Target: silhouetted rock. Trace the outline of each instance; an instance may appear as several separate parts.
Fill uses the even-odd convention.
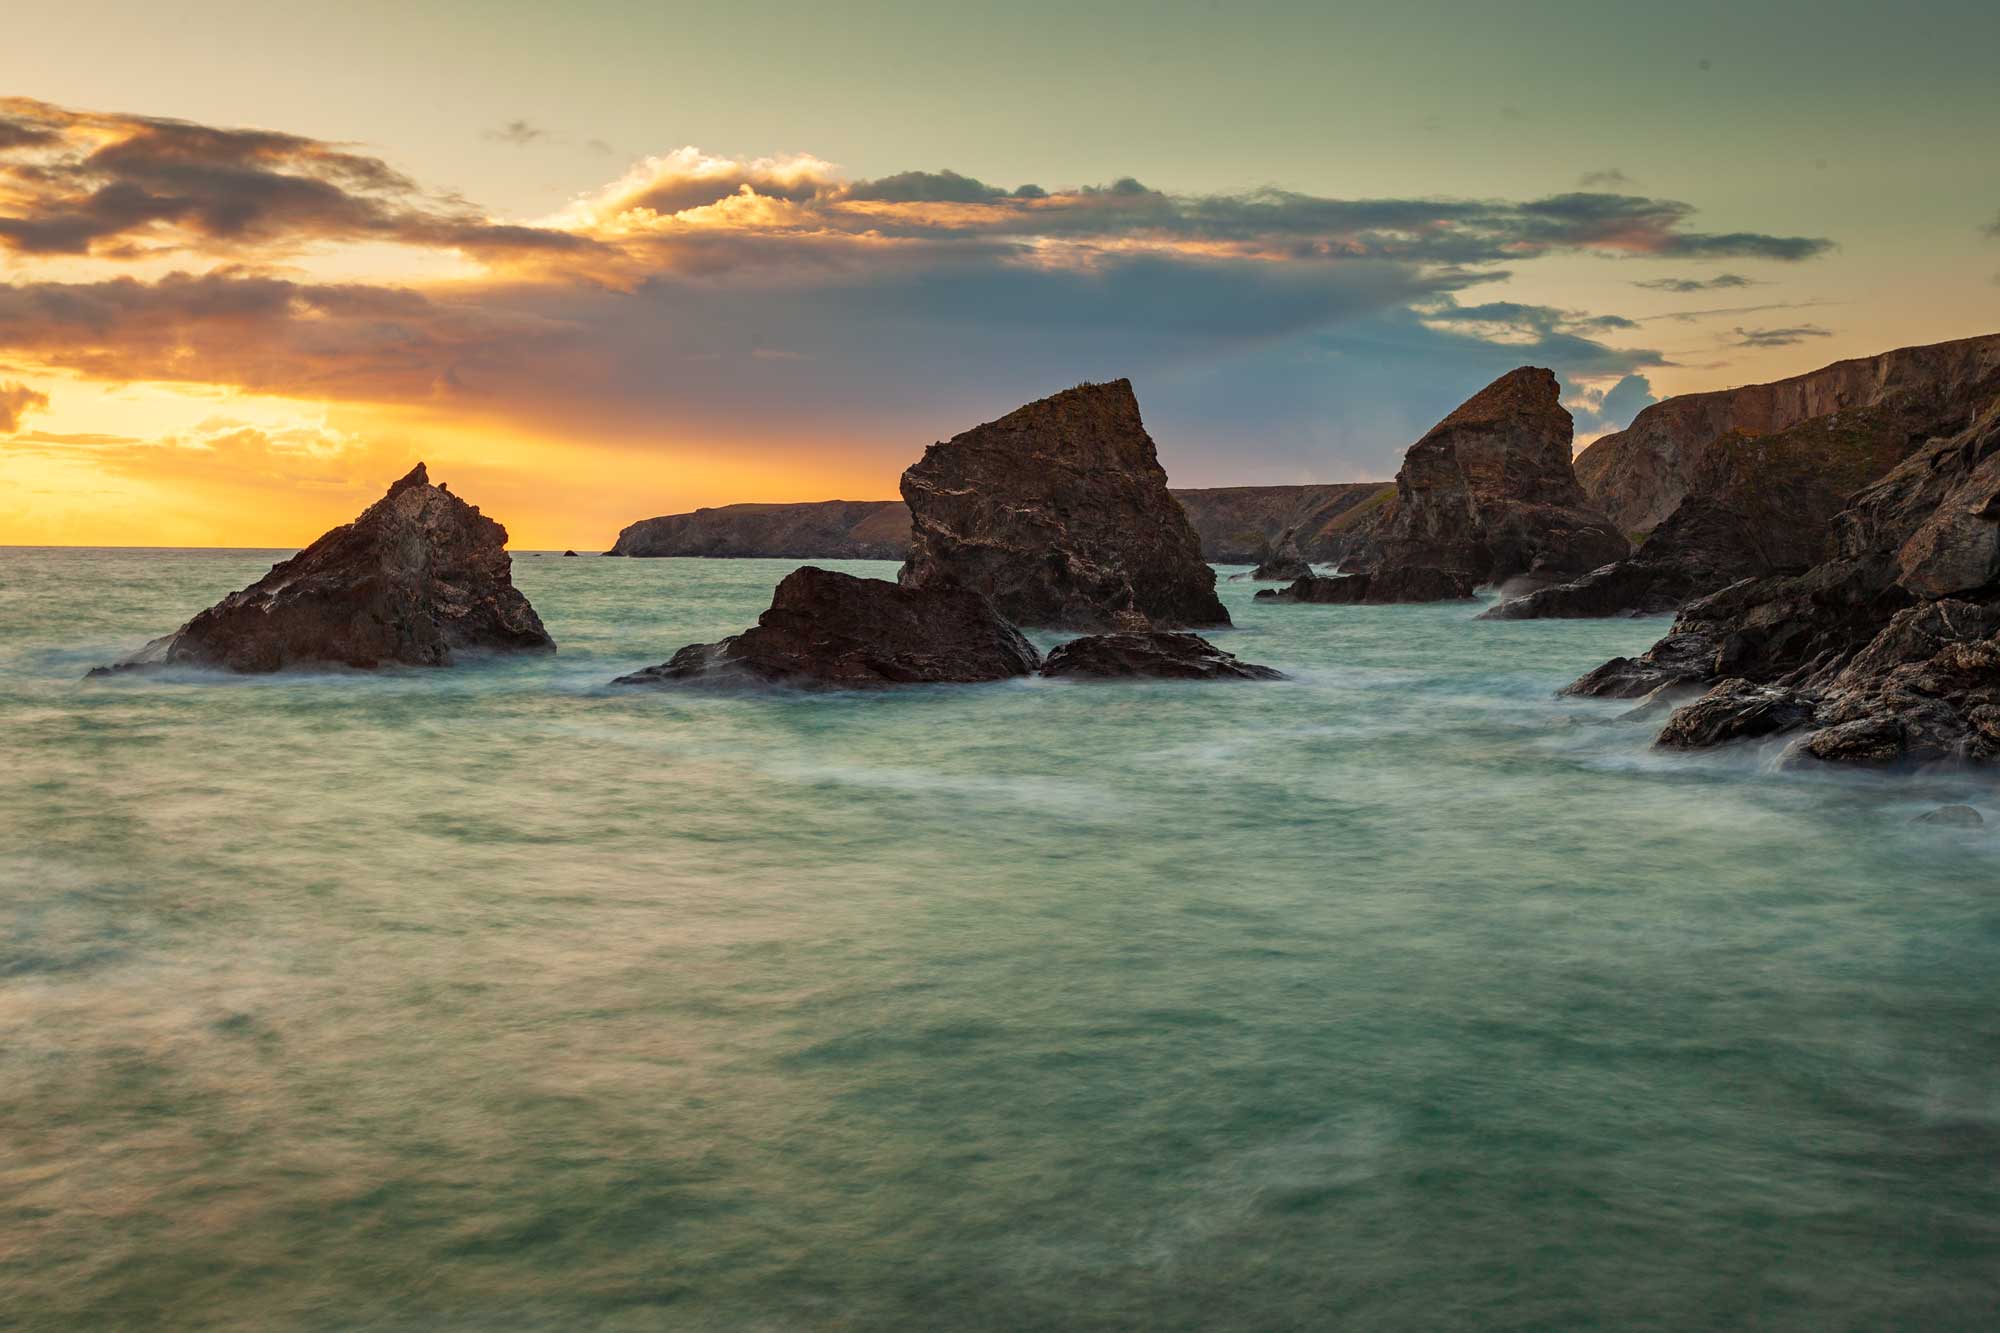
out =
[[[623,529],[608,554],[639,557],[693,557],[902,560],[909,545],[909,512],[901,501],[834,501],[788,504],[736,504],[641,520]]]
[[[1425,567],[1405,567],[1370,573],[1328,576],[1306,574],[1284,589],[1267,589],[1256,592],[1255,599],[1282,602],[1334,604],[1390,604],[1465,599],[1473,597],[1477,580],[1468,574]]]
[[[1185,512],[1171,496],[1128,380],[1071,388],[926,449],[923,459],[904,472],[901,489],[912,516],[911,548],[900,581],[916,588],[963,587],[985,595],[1002,614],[1022,624],[1085,629],[1131,629],[1223,625],[1230,623]]]
[[[1282,680],[1284,675],[1272,668],[1244,662],[1194,634],[1175,632],[1097,634],[1072,640],[1050,651],[1041,672],[1049,677],[1124,678],[1147,678],[1189,680]]]
[[[979,594],[963,589],[917,589],[808,566],[795,571],[778,584],[772,603],[753,628],[719,642],[684,647],[665,663],[616,679],[619,685],[780,685],[811,689],[857,689],[909,684],[982,682],[1033,673],[1041,663],[1036,649]]]
[[[506,530],[440,486],[432,486],[421,462],[352,523],[331,530],[293,558],[275,565],[264,578],[202,612],[175,633],[153,642],[135,659],[91,674],[161,666],[187,666],[262,673],[297,667],[446,666],[465,651],[552,651],[555,646],[529,602],[511,583]]]
[[[1550,583],[1576,577],[1628,555],[1630,545],[1585,499],[1571,466],[1572,417],[1561,405],[1559,385],[1550,370],[1525,366],[1499,378],[1453,412],[1408,450],[1397,478],[1396,493],[1373,532],[1368,549],[1342,566],[1361,573],[1426,568],[1496,586],[1521,577]]]
[[[565,558],[578,558],[578,552],[572,549],[573,550],[566,550],[561,554]]]

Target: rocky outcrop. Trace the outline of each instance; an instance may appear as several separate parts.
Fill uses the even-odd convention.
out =
[[[684,647],[667,662],[617,679],[618,685],[785,686],[808,689],[867,689],[909,684],[972,683],[1032,674],[1041,663],[1036,649],[979,594],[965,589],[921,589],[805,566],[783,579],[755,627],[721,641]]]
[[[1485,612],[1482,619],[1588,618],[1669,613],[1694,597],[1717,590],[1741,577],[1773,572],[1743,518],[1702,496],[1690,496],[1631,558],[1603,566],[1575,580],[1538,589],[1504,601]]]
[[[2000,390],[2000,334],[1903,349],[1843,362],[1776,382],[1670,398],[1644,409],[1626,430],[1602,437],[1577,456],[1575,471],[1589,499],[1627,533],[1646,534],[1665,521],[1689,494],[1716,494],[1717,474],[1732,471],[1728,456],[1754,442],[1810,420],[1861,412],[1869,419],[1870,442],[1901,439],[1903,453],[1930,436],[1957,432]]]
[[[1285,680],[1281,671],[1242,661],[1194,634],[1175,632],[1097,634],[1075,639],[1052,649],[1043,667],[1044,676],[1095,679],[1250,680]]]
[[[1302,554],[1298,545],[1295,531],[1287,529],[1277,542],[1261,551],[1250,577],[1255,581],[1290,582],[1313,573],[1311,567]]]
[[[304,667],[446,666],[465,652],[553,651],[556,646],[526,598],[512,584],[505,528],[440,485],[432,485],[421,462],[352,523],[333,529],[258,581],[200,613],[174,634],[155,641],[131,661],[90,674],[162,666],[185,666],[257,673]]]
[[[1283,589],[1267,589],[1256,592],[1255,600],[1294,603],[1343,604],[1394,604],[1466,599],[1473,597],[1477,582],[1471,575],[1422,566],[1369,573],[1326,576],[1307,574]]]
[[[1364,552],[1342,567],[1364,573],[1425,569],[1439,571],[1448,583],[1501,584],[1521,578],[1547,584],[1573,578],[1628,555],[1629,545],[1585,499],[1571,467],[1572,418],[1561,405],[1558,382],[1550,370],[1525,366],[1501,377],[1458,408],[1408,450],[1390,500]]]
[[[899,501],[835,501],[789,504],[736,504],[641,520],[622,530],[608,555],[642,557],[701,557],[902,560],[909,544],[909,510]]]
[[[1129,380],[1078,386],[928,448],[923,458],[903,474],[902,493],[912,515],[911,547],[900,578],[908,588],[968,588],[990,599],[1001,614],[1021,624],[1082,629],[1140,629],[1227,625],[1229,620],[1186,514],[1169,493]]]
[[[1395,490],[1392,482],[1361,483],[1176,489],[1171,492],[1181,504],[1197,534],[1205,560],[1225,564],[1258,564],[1289,537],[1306,562],[1337,563],[1360,548]]]
[[[1709,687],[1704,697],[1676,712],[1660,739],[1664,744],[1690,749],[1746,735],[1799,733],[1792,750],[1797,757],[1865,764],[1959,760],[1985,763],[2000,757],[2000,397],[1972,425],[1947,439],[1933,440],[1879,481],[1857,493],[1835,523],[1836,556],[1801,575],[1746,579],[1683,608],[1670,635],[1638,659],[1616,659],[1572,684],[1571,693],[1631,698],[1664,684]]]

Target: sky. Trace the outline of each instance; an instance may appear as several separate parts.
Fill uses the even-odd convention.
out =
[[[1661,397],[1782,377],[1850,356],[2000,330],[1999,5],[1806,4],[852,4],[135,4],[77,0],[10,14],[0,62],[0,544],[299,546],[355,513],[417,461],[508,525],[517,549],[602,549],[634,519],[732,501],[887,498],[925,445],[1080,381],[1129,376],[1176,486],[1385,479],[1427,426],[1494,377],[1522,363],[1556,369],[1584,443]]]

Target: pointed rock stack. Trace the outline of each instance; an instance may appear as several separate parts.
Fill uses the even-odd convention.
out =
[[[257,673],[302,667],[447,666],[464,651],[553,651],[556,646],[526,598],[512,584],[506,529],[430,480],[421,462],[353,522],[331,530],[294,557],[275,566],[263,579],[229,596],[127,662],[91,674],[165,666],[185,666]]]
[[[901,478],[912,521],[911,547],[900,581],[911,588],[965,588],[987,597],[1001,614],[1022,625],[1088,630],[1198,627],[1230,624],[1194,531],[1180,504],[1171,496],[1129,381],[1124,379],[1067,390],[931,447]]]

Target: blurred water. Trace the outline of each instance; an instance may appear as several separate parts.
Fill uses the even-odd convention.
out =
[[[516,573],[562,653],[431,673],[81,683],[78,678],[259,575],[281,553],[4,550],[0,567],[0,1325],[272,1328],[1447,1328],[1991,1326],[2000,1289],[2000,835],[1908,826],[1909,816],[1952,799],[2000,811],[1983,780],[1782,773],[1758,753],[1665,758],[1613,707],[1550,698],[1576,672],[1656,638],[1661,622],[1474,623],[1472,607],[1268,607],[1223,584],[1241,628],[1223,646],[1296,675],[1282,686],[1012,684],[840,698],[610,692],[608,678],[750,624],[791,562],[516,558]]]

